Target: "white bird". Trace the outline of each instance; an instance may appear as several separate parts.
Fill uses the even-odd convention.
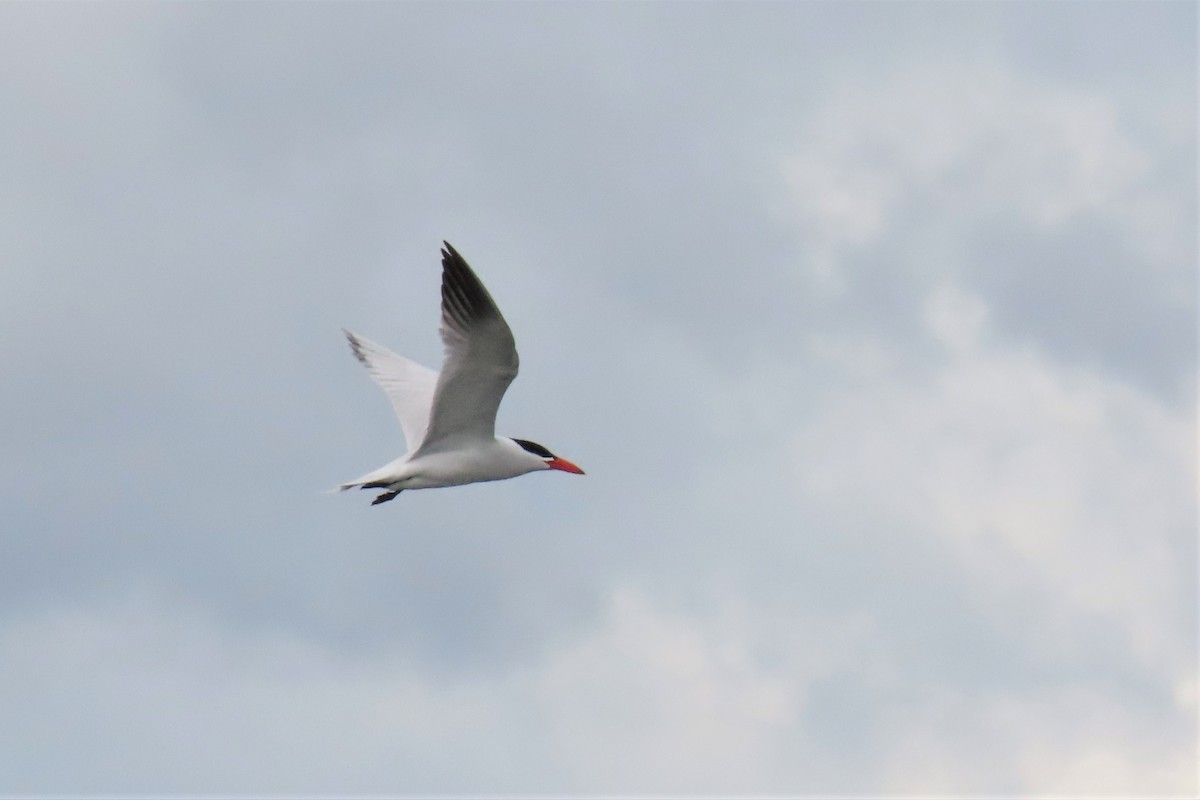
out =
[[[402,490],[443,487],[512,478],[533,471],[556,470],[583,475],[583,470],[533,441],[495,436],[495,417],[504,393],[517,374],[519,362],[513,335],[488,291],[463,258],[447,241],[442,251],[442,313],[439,331],[446,350],[440,374],[345,330],[353,352],[387,394],[398,417],[409,449],[405,455],[339,488],[384,489],[372,502],[372,506],[394,499]]]

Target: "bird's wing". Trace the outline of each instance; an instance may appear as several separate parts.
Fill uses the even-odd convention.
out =
[[[458,442],[490,440],[494,437],[495,417],[504,393],[517,374],[519,362],[512,333],[492,298],[467,263],[448,242],[443,244],[442,311],[440,332],[445,348],[445,357],[434,395],[428,430],[421,447],[422,452],[456,448]]]
[[[428,427],[438,376],[437,372],[397,354],[377,344],[344,330],[354,354],[367,369],[372,378],[384,389],[400,422],[408,448],[412,452],[421,445]]]

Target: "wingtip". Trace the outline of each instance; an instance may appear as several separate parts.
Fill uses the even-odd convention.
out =
[[[363,346],[361,340],[353,333],[343,327],[342,331],[348,341],[351,348],[352,352],[357,359],[364,364],[367,364],[366,357],[363,351]]]

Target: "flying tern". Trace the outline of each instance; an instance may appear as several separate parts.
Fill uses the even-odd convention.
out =
[[[389,502],[404,490],[434,488],[505,479],[536,471],[554,470],[583,475],[583,470],[534,441],[494,435],[496,413],[505,392],[517,374],[519,361],[512,332],[486,288],[459,253],[447,242],[443,242],[440,334],[446,351],[440,374],[344,329],[353,353],[388,395],[409,448],[405,455],[357,479],[340,485],[339,489],[383,489],[371,505]]]

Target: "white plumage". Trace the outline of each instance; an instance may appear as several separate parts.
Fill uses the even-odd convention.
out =
[[[530,472],[553,469],[582,475],[582,470],[532,441],[495,436],[495,417],[504,393],[518,373],[519,361],[512,333],[489,293],[465,261],[449,243],[444,243],[440,334],[446,349],[442,369],[439,373],[345,330],[353,352],[388,395],[403,430],[409,452],[384,466],[338,488],[343,490],[356,487],[385,489],[371,504],[387,502],[406,489],[433,488],[509,478]]]

